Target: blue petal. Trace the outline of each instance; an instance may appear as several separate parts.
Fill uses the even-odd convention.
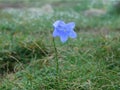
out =
[[[53,32],[53,37],[59,36],[59,32],[55,29]]]
[[[63,42],[63,43],[67,41],[68,40],[68,36],[65,34],[61,35],[60,38],[61,42]]]
[[[71,29],[74,29],[75,25],[75,23],[73,22],[69,22],[71,23],[66,24],[67,27]]]
[[[54,27],[63,26],[65,25],[64,21],[60,20],[58,20],[54,23],[53,24]]]
[[[77,36],[76,32],[75,32],[72,30],[69,34],[70,37],[72,38],[76,38]]]

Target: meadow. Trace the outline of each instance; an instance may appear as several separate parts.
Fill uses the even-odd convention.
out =
[[[69,38],[69,39],[66,43],[62,43],[58,37],[55,40],[56,45],[58,52],[59,63],[60,73],[60,77],[59,84],[60,90],[120,90],[120,14],[115,12],[112,0],[111,2],[103,3],[102,0],[40,0],[34,0],[34,2],[31,0],[23,0],[19,1],[15,0],[7,1],[9,0],[1,0],[0,4],[8,3],[13,5],[23,3],[18,7],[14,6],[14,9],[9,7],[10,8],[4,8],[4,5],[0,10],[0,90],[58,90],[56,82],[56,64],[55,53],[53,45],[53,35],[52,37],[53,29],[53,23],[57,20],[62,20],[66,22],[66,23],[71,22],[75,22],[76,24],[74,31],[77,32],[77,38],[73,39]]]

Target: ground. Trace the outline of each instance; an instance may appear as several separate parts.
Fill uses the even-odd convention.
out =
[[[112,11],[112,1],[108,0],[73,0],[55,0],[41,0],[41,2],[37,0],[33,2],[30,0],[22,0],[19,3],[17,0],[9,1],[5,0],[0,2],[0,62],[0,90],[59,90],[56,81],[56,64],[55,53],[53,45],[53,38],[52,36],[53,28],[52,24],[57,20],[63,20],[67,23],[68,22],[76,22],[75,30],[77,33],[77,38],[73,39],[69,38],[69,40],[65,43],[60,42],[59,37],[55,38],[56,48],[57,46],[58,53],[60,72],[59,88],[62,90],[119,90],[120,88],[120,27],[120,16],[113,12]]]

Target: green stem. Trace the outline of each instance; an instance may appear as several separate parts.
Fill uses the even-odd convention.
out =
[[[59,65],[58,58],[58,54],[55,42],[54,38],[53,37],[53,41],[55,53],[56,65],[56,70],[57,74],[56,78],[58,87],[59,89]]]

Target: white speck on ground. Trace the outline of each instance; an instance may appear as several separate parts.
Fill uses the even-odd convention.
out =
[[[54,11],[51,5],[49,4],[45,4],[47,5],[44,5],[40,8],[33,7],[29,8],[15,8],[9,7],[11,8],[5,8],[1,10],[4,12],[6,12],[12,15],[17,15],[17,16],[26,18],[33,19],[34,18],[35,19],[46,14],[47,15],[52,14]]]

